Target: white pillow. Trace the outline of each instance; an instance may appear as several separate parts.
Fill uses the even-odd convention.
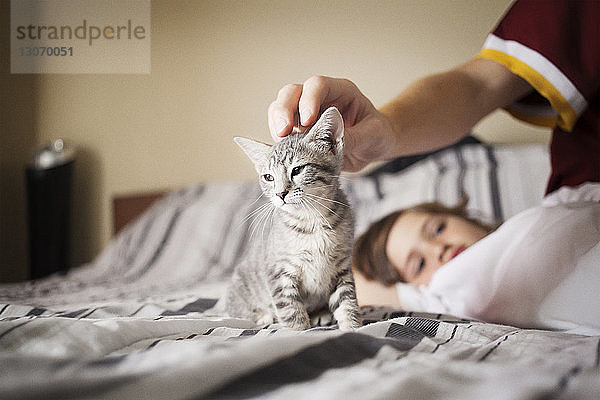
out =
[[[398,209],[409,207],[419,203],[436,201],[449,206],[457,205],[464,192],[469,196],[468,210],[471,215],[486,222],[500,222],[536,204],[542,199],[550,171],[550,165],[547,146],[539,144],[525,145],[487,145],[479,143],[454,146],[428,156],[406,168],[396,171],[382,168],[364,177],[357,178],[346,184],[346,189],[355,212],[357,236],[366,230],[371,223]]]

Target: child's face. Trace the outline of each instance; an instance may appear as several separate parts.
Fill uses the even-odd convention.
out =
[[[387,239],[386,248],[387,257],[390,261],[399,271],[405,279],[407,283],[428,285],[435,271],[448,261],[455,257],[468,247],[486,236],[487,232],[482,228],[460,217],[444,214],[431,214],[419,212],[408,212],[401,215],[394,223]]]

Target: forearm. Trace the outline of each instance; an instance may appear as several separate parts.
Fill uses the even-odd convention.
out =
[[[474,115],[473,93],[476,89],[465,83],[464,78],[454,71],[426,77],[414,83],[389,103],[379,109],[388,118],[398,139],[396,146],[397,156],[430,151],[453,143],[469,133],[471,129],[482,116]]]
[[[381,306],[401,307],[397,292],[395,285],[389,286],[385,286],[382,284],[375,281],[367,280],[362,274],[355,270],[353,270],[357,301],[360,306],[366,305]]]
[[[504,67],[490,60],[476,59],[450,71],[426,77],[415,82],[389,103],[378,110],[388,118],[397,140],[393,147],[397,156],[430,151],[453,143],[470,133],[475,124],[481,119],[495,109],[511,103],[531,90],[528,84],[512,74]]]

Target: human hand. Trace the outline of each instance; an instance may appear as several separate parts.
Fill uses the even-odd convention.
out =
[[[373,161],[386,159],[393,156],[393,151],[396,147],[396,137],[387,118],[376,109],[368,98],[363,95],[355,84],[348,80],[321,76],[313,76],[302,84],[288,84],[280,90],[275,101],[268,108],[268,119],[271,135],[275,141],[279,141],[284,137],[295,132],[301,132],[316,122],[322,111],[334,105],[343,116],[345,129],[344,138],[344,160],[343,169],[350,172],[358,171]]]

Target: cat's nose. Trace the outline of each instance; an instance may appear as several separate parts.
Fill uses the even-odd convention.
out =
[[[282,192],[275,194],[279,197],[283,200],[284,200],[285,196],[290,192],[288,191],[282,191]]]

